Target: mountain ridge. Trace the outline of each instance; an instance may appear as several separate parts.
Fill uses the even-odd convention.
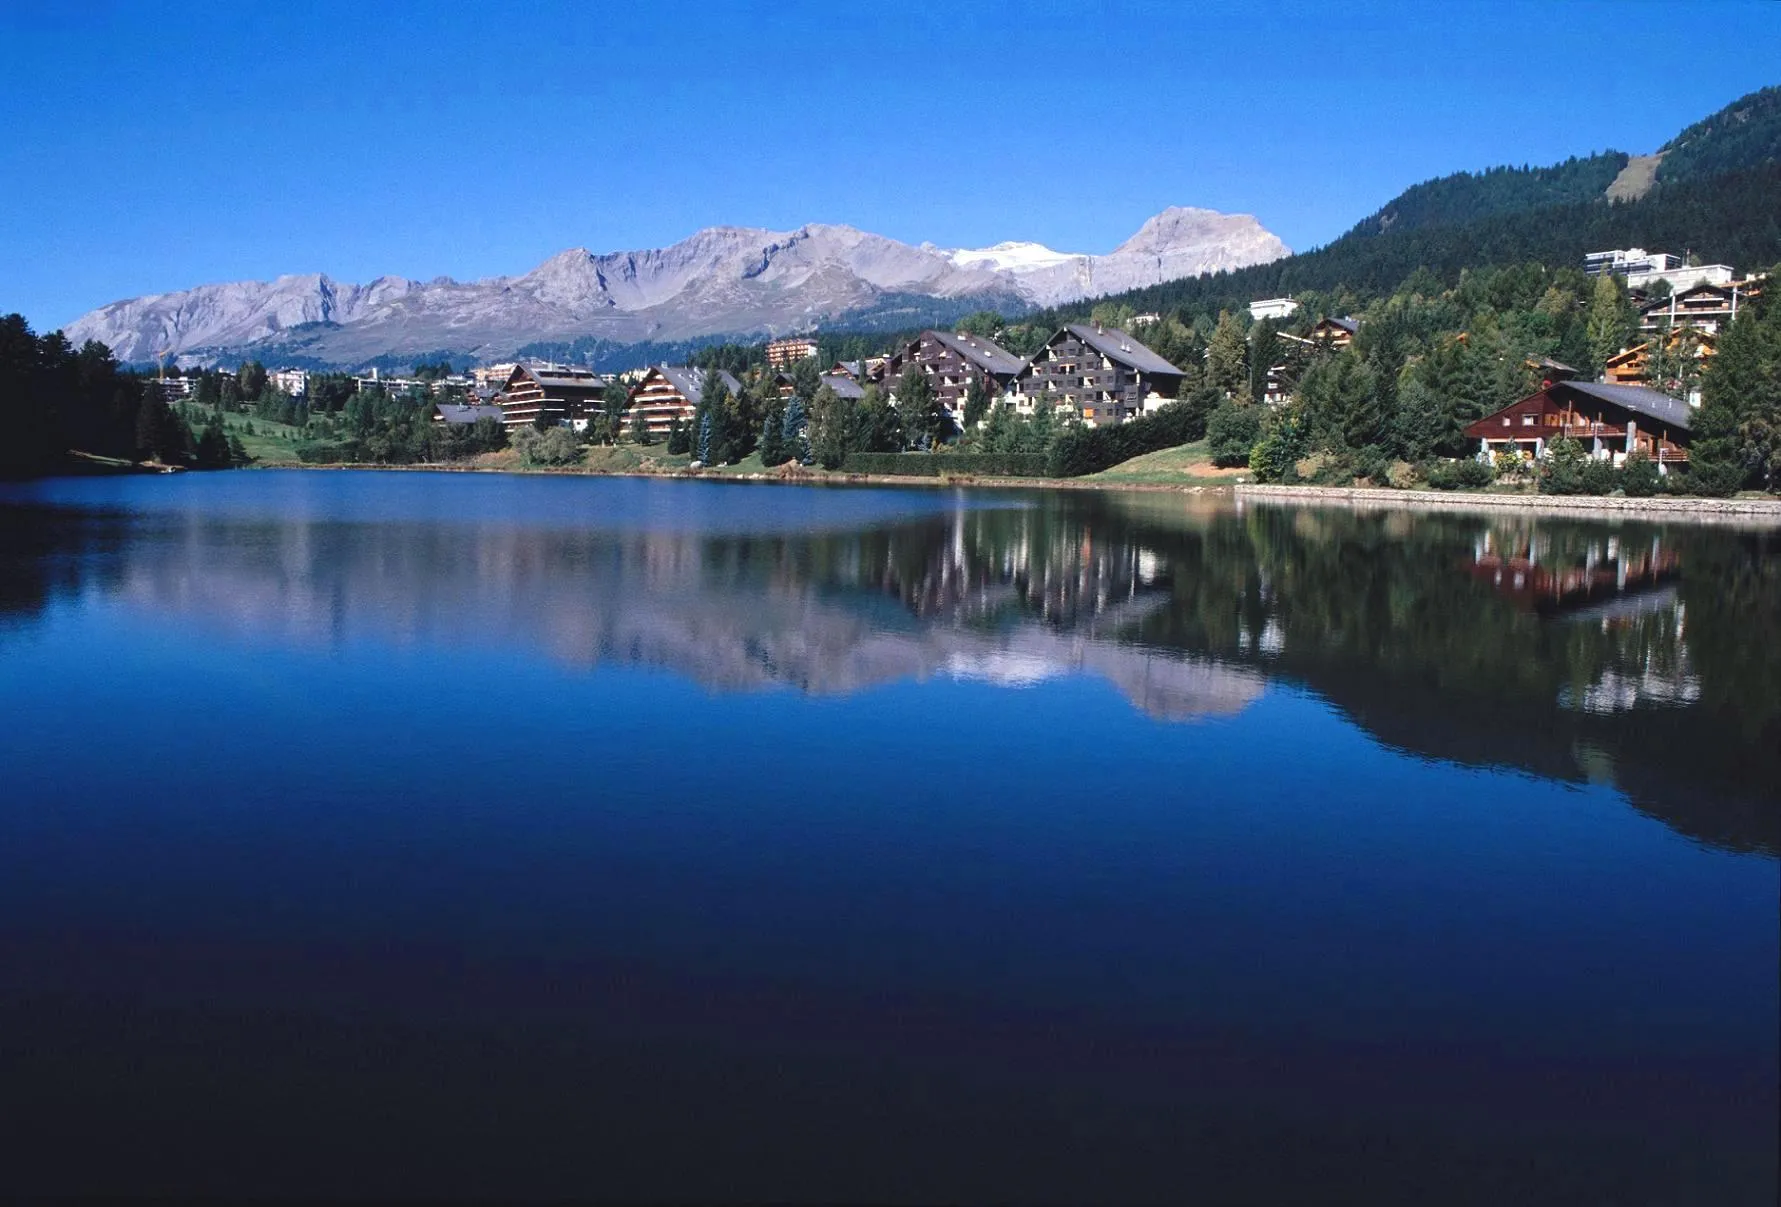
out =
[[[531,342],[593,337],[628,342],[781,334],[844,323],[890,306],[907,309],[911,299],[1028,309],[1276,258],[1290,250],[1252,216],[1173,206],[1154,216],[1114,251],[1100,255],[1056,252],[1037,243],[954,250],[905,243],[843,224],[809,223],[788,232],[728,225],[705,228],[667,247],[598,253],[578,246],[556,253],[524,273],[464,282],[441,276],[425,282],[385,275],[361,285],[314,273],[206,285],[115,302],[84,315],[64,330],[76,344],[95,338],[128,363],[168,354],[195,361],[220,360],[274,348],[300,347],[305,361],[350,366],[394,354],[449,351],[496,360]],[[1027,249],[1025,256],[1007,256],[1011,246]]]

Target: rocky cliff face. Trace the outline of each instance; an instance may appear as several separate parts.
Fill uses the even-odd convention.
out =
[[[200,360],[254,355],[255,349],[300,350],[308,360],[348,366],[384,355],[450,351],[496,359],[529,342],[592,336],[623,342],[759,335],[839,325],[898,299],[970,300],[1003,307],[1050,305],[1284,256],[1289,249],[1252,217],[1173,207],[1152,219],[1131,239],[1106,256],[1060,253],[1036,244],[1003,244],[977,251],[910,245],[845,226],[812,224],[787,233],[729,227],[709,228],[667,248],[596,255],[580,247],[559,253],[525,274],[466,283],[440,278],[426,283],[385,276],[365,285],[339,283],[319,274],[215,285],[117,302],[83,316],[65,330],[70,340],[106,342],[121,360],[143,362],[169,352]]]

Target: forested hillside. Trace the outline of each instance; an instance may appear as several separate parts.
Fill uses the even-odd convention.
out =
[[[1553,167],[1500,167],[1481,172],[1463,172],[1414,185],[1377,212],[1356,225],[1348,235],[1355,238],[1465,224],[1487,218],[1599,200],[1629,159],[1621,152],[1608,152],[1584,158],[1573,158]]]
[[[1711,176],[1781,160],[1781,86],[1773,86],[1747,96],[1707,118],[1688,127],[1662,148],[1664,157],[1658,171],[1659,182]]]

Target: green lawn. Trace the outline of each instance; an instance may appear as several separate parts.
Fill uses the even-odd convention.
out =
[[[1116,484],[1215,484],[1249,476],[1245,469],[1221,469],[1213,465],[1204,441],[1142,455],[1095,474],[1086,476],[1080,481]]]
[[[299,464],[295,449],[300,439],[300,429],[238,414],[227,414],[224,418],[224,426],[228,434],[238,437],[255,465],[290,465]],[[251,426],[253,433],[249,435],[247,429]]]

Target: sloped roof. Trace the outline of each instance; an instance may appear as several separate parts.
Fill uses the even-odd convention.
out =
[[[1097,328],[1085,325],[1070,324],[1063,328],[1105,356],[1138,372],[1184,376],[1184,371],[1165,360],[1126,332],[1116,328]]]
[[[1656,390],[1640,386],[1570,381],[1553,386],[1554,391],[1571,390],[1619,406],[1626,410],[1664,422],[1686,431],[1691,429],[1692,410],[1686,402]]]
[[[487,418],[499,421],[504,417],[504,411],[500,406],[467,404],[441,403],[436,405],[436,411],[443,422],[453,425],[466,425],[475,423],[478,419]]]
[[[854,379],[841,374],[824,374],[821,379],[822,384],[827,386],[841,399],[858,399],[864,396],[864,387]]]
[[[689,366],[660,365],[655,367],[687,401],[695,406],[700,404],[704,388],[712,377],[707,371]],[[742,388],[740,383],[729,371],[717,370],[716,379],[722,382],[732,396],[738,395]]]
[[[507,383],[510,387],[517,378],[530,378],[546,389],[602,390],[612,379],[589,370],[521,363],[516,365],[509,375]]]
[[[978,336],[962,335],[934,330],[925,333],[985,371],[995,375],[1011,376],[1019,373],[1026,362],[1003,349],[992,341]]]

